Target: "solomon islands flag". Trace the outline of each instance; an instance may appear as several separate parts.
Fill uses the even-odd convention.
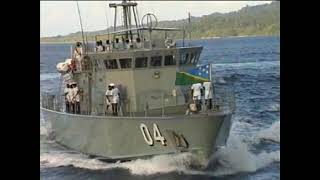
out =
[[[212,64],[206,64],[190,70],[186,72],[176,72],[176,78],[175,85],[190,85],[196,83],[200,83],[204,82],[209,81],[210,75],[209,73],[211,73],[210,70],[210,65]]]

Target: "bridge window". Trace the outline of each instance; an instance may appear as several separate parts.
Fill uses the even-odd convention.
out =
[[[161,66],[162,56],[154,56],[150,58],[152,59],[151,60],[150,65],[153,67]]]
[[[130,58],[125,58],[123,59],[119,59],[120,65],[122,70],[123,69],[127,69],[132,67],[132,59]]]
[[[107,70],[108,69],[118,69],[117,59],[116,61],[116,59],[112,59],[110,60],[104,60],[104,62]]]
[[[187,53],[185,54],[181,54],[180,60],[180,64],[187,64],[187,63],[189,59],[189,54]]]
[[[165,64],[165,66],[176,65],[176,61],[174,56],[170,55],[166,56],[165,57],[164,66]]]
[[[196,62],[196,57],[194,53],[191,53],[190,62],[190,63],[195,64]]]
[[[196,56],[195,60],[195,64],[197,64],[199,60],[200,54],[201,53],[197,53]]]
[[[135,67],[138,68],[146,68],[147,66],[148,58],[146,57],[137,57],[135,60]]]

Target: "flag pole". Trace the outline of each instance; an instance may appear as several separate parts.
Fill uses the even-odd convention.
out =
[[[209,72],[209,77],[211,83],[212,81],[212,63],[210,63],[209,70],[210,74]]]

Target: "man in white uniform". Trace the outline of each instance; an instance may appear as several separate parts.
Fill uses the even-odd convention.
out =
[[[68,114],[70,111],[70,98],[69,97],[71,92],[70,89],[71,91],[69,83],[67,84],[66,85],[66,86],[64,90],[65,101],[66,111]]]
[[[78,114],[80,114],[80,97],[79,90],[76,83],[74,83],[76,82],[72,83],[72,101],[74,105],[74,108],[73,113]]]
[[[143,45],[140,39],[141,38],[136,38],[136,48],[139,49],[143,48]]]
[[[197,84],[193,84],[191,87],[191,93],[194,101],[197,107],[197,110],[201,110],[201,91],[203,87],[202,87],[201,83],[195,83]]]
[[[66,99],[69,105],[69,112],[67,113],[73,113],[74,109],[74,103],[72,99],[73,99],[73,89],[71,83],[69,83],[69,87],[67,91],[68,93],[66,95]]]
[[[74,52],[73,57],[76,61],[76,67],[77,71],[81,71],[82,70],[81,63],[81,58],[83,54],[82,44],[79,42],[77,42],[76,45]]]
[[[211,82],[204,82],[203,84],[204,90],[205,102],[207,109],[210,109],[211,111],[212,107],[213,91],[213,87]]]
[[[112,99],[111,101],[113,114],[114,116],[118,116],[118,105],[120,98],[120,92],[118,88],[114,86],[116,85],[112,83],[113,84],[109,84],[112,86]]]
[[[111,105],[112,97],[112,85],[114,84],[110,84],[109,83],[108,88],[105,95],[106,95],[106,107],[105,116],[107,114],[108,110]]]

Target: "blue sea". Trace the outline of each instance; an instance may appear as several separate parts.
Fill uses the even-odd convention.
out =
[[[229,37],[216,39],[194,40],[189,43],[196,45],[202,45],[204,48],[200,58],[200,64],[213,63],[213,75],[217,86],[232,90],[235,94],[236,102],[236,111],[232,118],[233,123],[229,139],[225,148],[218,152],[214,161],[218,162],[215,166],[209,167],[205,170],[192,169],[193,159],[187,154],[155,156],[149,159],[141,159],[120,163],[108,163],[89,158],[84,155],[71,151],[60,146],[46,136],[50,127],[44,119],[40,119],[40,179],[56,180],[61,179],[71,180],[75,179],[80,180],[90,179],[94,180],[119,179],[156,179],[171,180],[184,179],[191,180],[196,179],[267,180],[280,179],[280,37]],[[57,92],[59,84],[59,75],[56,71],[56,64],[70,57],[70,44],[40,44],[40,75],[41,91]]]

